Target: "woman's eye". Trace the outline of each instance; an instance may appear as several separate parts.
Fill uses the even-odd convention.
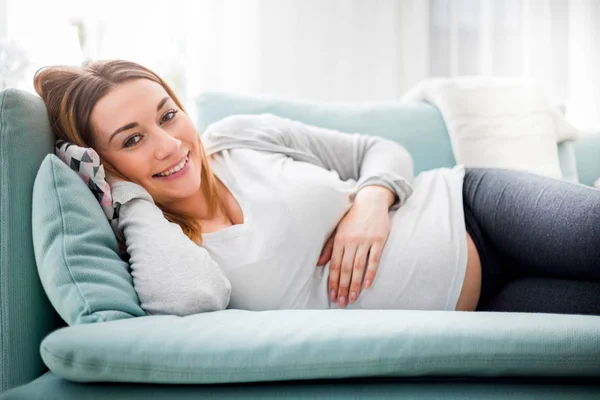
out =
[[[127,139],[124,143],[123,147],[132,147],[138,144],[141,140],[141,135],[137,134],[135,134]],[[140,139],[136,141],[134,139],[136,138],[140,138]]]
[[[161,120],[161,123],[168,122],[168,121],[173,119],[178,111],[179,110],[169,110],[163,117]]]

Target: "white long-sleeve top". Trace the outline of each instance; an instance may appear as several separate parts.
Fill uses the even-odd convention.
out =
[[[241,207],[244,217],[243,223],[203,235],[203,244],[196,250],[176,245],[171,252],[169,242],[190,240],[174,227],[165,235],[142,229],[144,222],[138,221],[140,234],[130,238],[124,231],[130,251],[135,288],[144,307],[144,299],[151,301],[159,293],[161,300],[155,300],[154,313],[172,313],[175,309],[180,315],[205,311],[207,304],[227,304],[228,308],[255,310],[302,308],[318,309],[339,308],[339,304],[330,302],[328,295],[329,262],[324,267],[316,265],[323,246],[341,219],[351,207],[356,194],[363,186],[378,185],[389,187],[397,196],[389,211],[391,228],[373,285],[360,293],[358,300],[346,308],[455,310],[466,270],[467,249],[462,200],[464,169],[460,166],[423,172],[413,179],[412,159],[407,151],[397,143],[374,136],[344,133],[308,125],[269,114],[231,116],[209,126],[201,137],[214,174],[225,184]],[[162,265],[140,254],[156,240],[145,240],[146,235],[160,236],[161,247],[170,255],[161,259]],[[191,299],[197,294],[197,303],[173,304],[181,290]],[[195,253],[182,264],[181,252]],[[164,276],[167,270],[176,275]]]

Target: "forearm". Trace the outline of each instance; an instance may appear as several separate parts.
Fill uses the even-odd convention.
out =
[[[242,147],[281,152],[298,161],[308,162],[338,173],[341,180],[345,181],[350,179],[358,181],[356,189],[349,200],[353,201],[357,193],[367,186],[379,185],[388,189],[396,194],[396,200],[390,209],[398,209],[411,195],[413,190],[411,186],[414,174],[412,157],[406,149],[398,143],[376,136],[354,133],[345,133],[330,129],[310,125],[269,114],[241,115],[228,117],[208,127],[203,136],[210,152],[214,152],[229,148]]]

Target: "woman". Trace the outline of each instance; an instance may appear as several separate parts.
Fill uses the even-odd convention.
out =
[[[245,115],[228,117],[208,127],[201,139],[174,93],[164,81],[148,69],[134,63],[118,60],[95,62],[83,67],[51,67],[37,72],[34,87],[46,103],[51,124],[57,137],[97,151],[105,165],[115,204],[119,204],[119,227],[126,239],[134,285],[143,309],[150,314],[187,314],[230,308],[257,310],[292,308],[367,308],[432,309],[470,311],[481,309],[502,285],[519,276],[541,276],[600,282],[600,227],[600,190],[520,172],[495,169],[442,168],[425,172],[413,179],[412,161],[405,149],[396,143],[372,136],[337,132],[270,115]]]

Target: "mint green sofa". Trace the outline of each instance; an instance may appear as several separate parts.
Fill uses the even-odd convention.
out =
[[[38,278],[32,244],[31,201],[33,182],[43,158],[53,151],[54,142],[41,98],[11,89],[0,92],[0,399],[210,399],[341,398],[471,399],[599,399],[600,391],[600,316],[537,313],[525,314],[494,309],[475,313],[399,310],[286,310],[263,312],[228,310],[186,317],[150,316],[67,327],[51,306]],[[446,129],[438,109],[426,104],[401,105],[393,102],[363,105],[321,104],[208,92],[197,99],[197,126],[200,131],[212,122],[231,114],[268,112],[340,130],[383,136],[402,143],[413,155],[416,173],[427,169],[455,165]],[[588,138],[579,142],[561,144],[559,154],[565,179],[591,185],[600,174],[600,139]],[[543,291],[546,279],[531,280],[531,286]],[[499,295],[516,296],[510,283]]]

